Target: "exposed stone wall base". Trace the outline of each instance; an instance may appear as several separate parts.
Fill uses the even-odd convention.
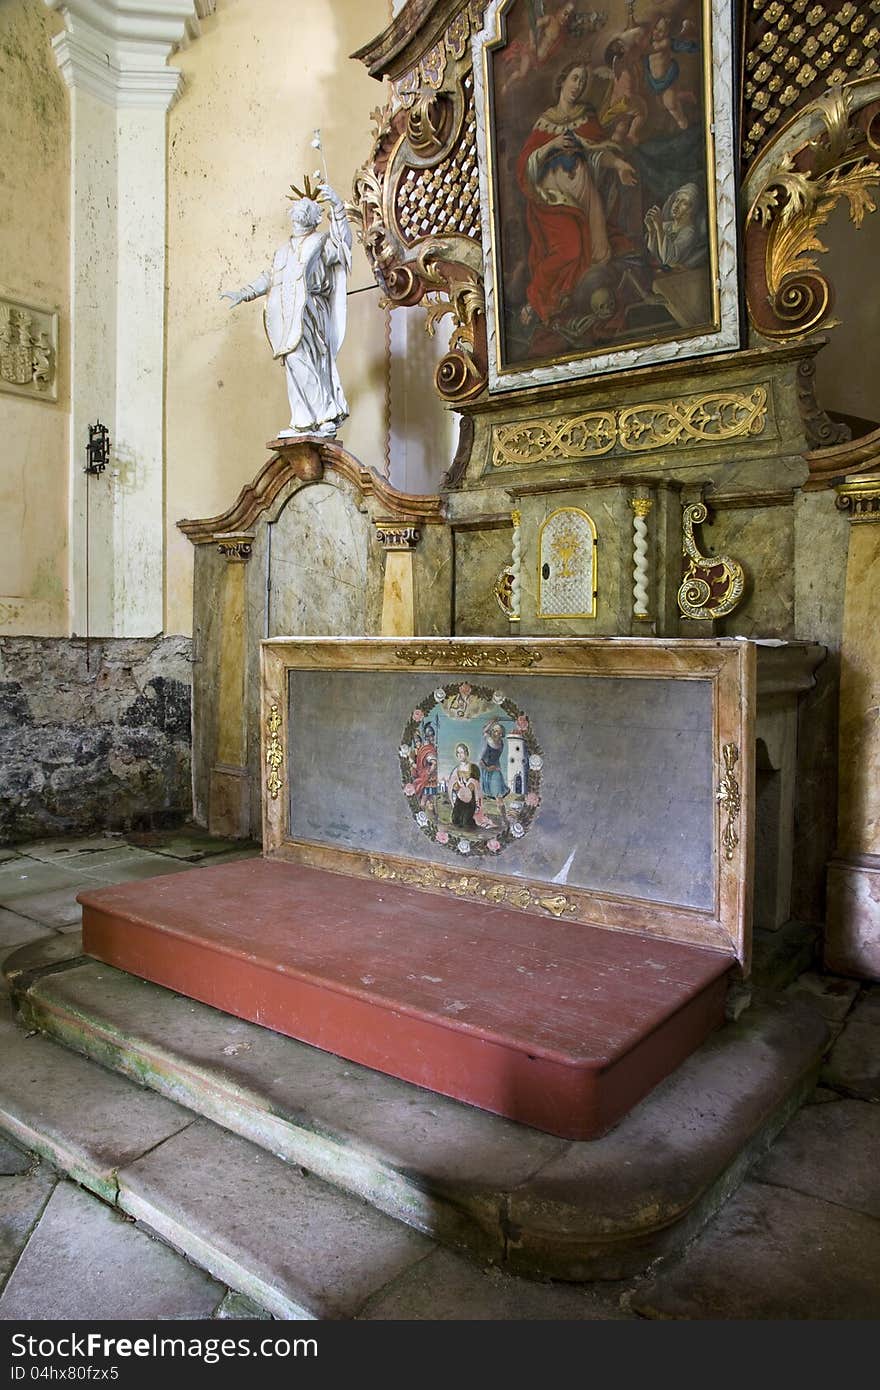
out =
[[[191,641],[183,637],[96,640],[0,637],[0,843],[103,829],[156,828],[185,819],[191,814]]]

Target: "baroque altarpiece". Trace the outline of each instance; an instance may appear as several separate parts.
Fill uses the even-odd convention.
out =
[[[530,1274],[620,1277],[691,1234],[812,1087],[827,1030],[770,982],[751,1012],[757,1047],[741,1028],[756,927],[780,939],[789,980],[812,959],[827,894],[826,964],[856,975],[880,974],[876,715],[880,617],[868,578],[880,534],[880,429],[824,413],[815,395],[815,361],[833,317],[834,290],[821,269],[820,229],[843,199],[857,225],[873,210],[880,174],[877,4],[749,3],[740,28],[719,0],[608,0],[604,12],[515,0],[412,0],[358,56],[390,92],[349,207],[389,307],[425,305],[429,331],[449,315],[453,326],[434,384],[459,421],[459,449],[436,495],[405,495],[329,437],[272,440],[272,457],[223,516],[179,523],[196,548],[196,809],[214,831],[262,832],[264,856],[82,893],[85,954],[329,1053],[566,1141],[571,1178],[507,1190],[510,1128],[497,1132],[501,1168],[479,1142],[480,1176],[464,1195],[415,1161],[374,1171],[323,1117],[313,1096],[286,1125],[284,1152],[416,1227]],[[713,1072],[711,1116],[692,1122],[691,1066]],[[670,1135],[695,1132],[696,1165],[679,1160]],[[638,1201],[618,1178],[638,1174]],[[455,1147],[460,1115],[441,1145]]]
[[[878,973],[877,947],[855,947],[842,898],[864,897],[877,854],[870,810],[833,820],[841,642],[845,639],[842,720],[847,729],[865,723],[848,671],[867,661],[863,624],[847,609],[877,532],[880,430],[824,411],[815,393],[816,359],[835,324],[833,287],[822,268],[822,229],[839,203],[857,228],[874,210],[880,179],[880,14],[875,0],[843,5],[752,0],[736,15],[719,0],[608,0],[602,10],[524,0],[410,0],[382,34],[354,55],[382,85],[371,149],[356,176],[349,210],[389,308],[424,306],[427,332],[450,320],[449,347],[436,366],[435,389],[458,420],[459,448],[436,496],[406,496],[356,462],[357,441],[282,446],[225,516],[180,524],[197,548],[196,629],[202,655],[197,682],[197,808],[214,827],[244,833],[260,825],[258,651],[260,638],[329,630],[352,634],[542,637],[750,638],[787,647],[793,675],[767,677],[758,748],[758,924],[822,919],[830,864],[830,959],[841,968]],[[319,486],[353,533],[347,559],[335,548],[352,602],[335,586],[286,610],[280,566],[291,501],[304,505]],[[851,806],[871,754],[850,749],[840,764],[840,804]],[[781,891],[778,870],[761,889],[761,859],[790,862]],[[800,714],[780,715],[781,690],[801,693]]]

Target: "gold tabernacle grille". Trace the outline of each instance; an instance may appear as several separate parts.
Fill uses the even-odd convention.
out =
[[[743,160],[750,161],[778,126],[828,88],[879,72],[880,66],[880,0],[847,0],[843,3],[820,3],[816,0],[750,0],[743,68]]]

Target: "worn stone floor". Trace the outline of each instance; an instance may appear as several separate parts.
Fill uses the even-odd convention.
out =
[[[789,988],[821,1012],[833,1031],[823,1072],[813,1096],[706,1228],[683,1251],[662,1260],[635,1281],[580,1285],[540,1284],[477,1265],[401,1227],[401,1250],[387,1253],[387,1278],[366,1293],[347,1287],[344,1263],[339,1266],[336,1317],[413,1320],[828,1319],[873,1320],[880,1316],[880,1001],[880,988],[806,971]],[[0,1319],[244,1319],[270,1316],[133,1221],[0,1133]],[[162,833],[43,841],[0,850],[0,961],[27,942],[56,939],[79,929],[80,911],[74,897],[81,888],[176,871],[189,872],[259,850],[211,839],[195,828]],[[352,1239],[329,1218],[319,1228],[312,1258],[318,1265],[332,1257],[321,1245]],[[170,1142],[199,1147],[205,1123],[198,1121]],[[288,1252],[282,1240],[265,1252],[266,1262],[286,1260]],[[11,1025],[9,1000],[0,997],[0,1010]]]

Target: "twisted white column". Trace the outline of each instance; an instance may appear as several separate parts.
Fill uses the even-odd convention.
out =
[[[647,538],[647,517],[653,504],[650,498],[637,497],[629,500],[633,513],[633,617],[640,619],[649,618],[649,601],[648,588],[649,576],[647,558],[648,547]]]
[[[521,512],[516,508],[511,515],[513,524],[511,570],[512,579],[511,590],[511,607],[510,622],[520,622],[521,615]]]

